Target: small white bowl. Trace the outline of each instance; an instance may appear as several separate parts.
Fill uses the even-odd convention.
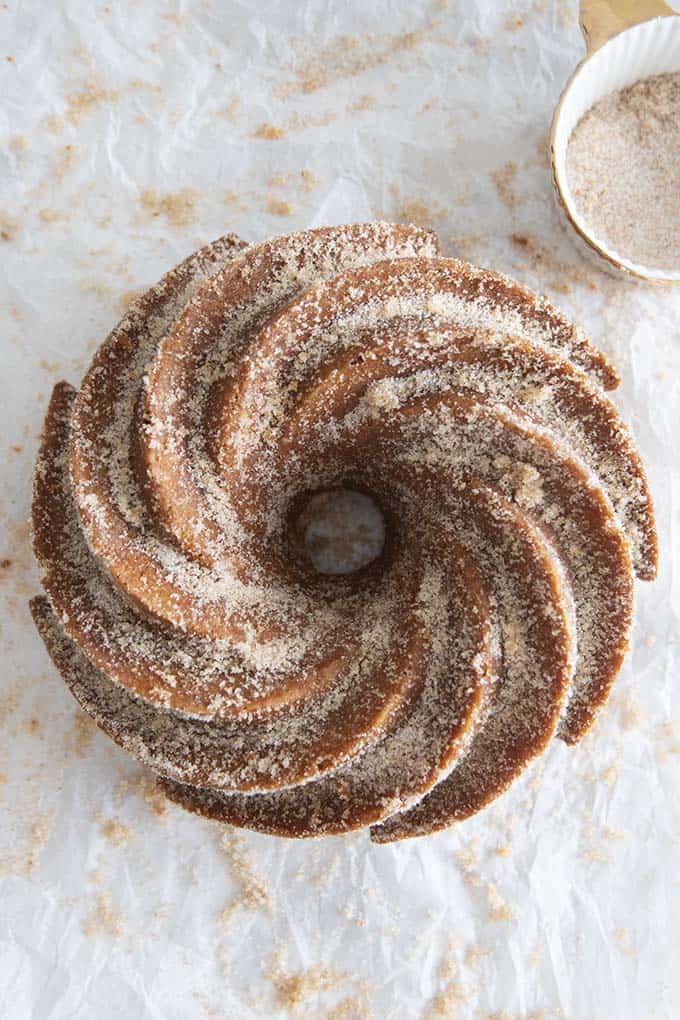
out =
[[[611,249],[593,233],[592,229],[578,212],[569,185],[566,169],[567,145],[572,132],[583,115],[602,97],[652,75],[680,71],[680,16],[660,0],[581,0],[580,21],[588,51],[566,84],[554,113],[550,140],[552,175],[558,204],[581,248],[591,255],[596,254],[599,265],[631,278],[652,282],[680,284],[680,270],[660,270],[632,262]]]

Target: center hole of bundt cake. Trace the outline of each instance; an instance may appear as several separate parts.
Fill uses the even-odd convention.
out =
[[[368,494],[348,488],[337,487],[315,493],[306,500],[296,522],[295,528],[300,538],[305,557],[314,570],[323,575],[344,575],[354,573],[369,565],[381,555],[385,542],[385,519],[377,503]]]

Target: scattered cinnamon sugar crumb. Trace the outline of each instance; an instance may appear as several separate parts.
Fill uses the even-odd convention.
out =
[[[347,105],[346,109],[348,113],[352,113],[364,111],[374,106],[375,104],[375,97],[368,93],[363,93]]]
[[[65,218],[65,214],[58,210],[47,208],[41,208],[38,213],[39,218],[43,223],[50,224]]]
[[[124,929],[120,915],[114,908],[108,895],[103,891],[99,891],[94,894],[91,912],[83,923],[83,932],[89,936],[107,936],[117,938],[123,934]]]
[[[514,909],[502,898],[495,885],[483,878],[479,870],[476,866],[477,860],[477,842],[473,842],[461,848],[456,854],[456,858],[467,881],[472,888],[479,889],[485,896],[489,920],[500,922],[514,920],[516,915]]]
[[[15,218],[4,212],[0,211],[0,238],[5,241],[11,241],[15,236],[19,228],[19,222]]]
[[[317,128],[327,126],[337,119],[337,113],[331,109],[315,115],[309,114],[303,115],[296,113],[290,118],[286,125],[286,131],[300,131],[312,128]]]
[[[430,210],[422,200],[416,199],[405,199],[398,210],[397,219],[402,222],[412,222],[418,225],[427,225],[431,224],[434,218]]]
[[[82,117],[91,111],[97,105],[101,103],[115,101],[119,95],[118,91],[105,88],[94,78],[89,78],[80,90],[69,93],[66,98],[68,106],[67,117],[73,124],[78,124]]]
[[[268,178],[267,183],[270,188],[283,188],[296,187],[299,192],[311,192],[319,183],[319,177],[312,171],[303,167],[299,172],[283,173],[277,173],[273,174]]]
[[[464,962],[465,966],[473,968],[478,964],[479,960],[488,955],[488,951],[483,949],[480,945],[472,944],[467,947],[464,956]]]
[[[56,114],[46,114],[41,121],[41,125],[47,130],[54,134],[60,133],[64,127],[64,121],[62,117]]]
[[[224,922],[229,921],[234,912],[241,906],[247,911],[260,910],[271,911],[272,901],[270,892],[265,882],[257,873],[248,851],[246,842],[243,836],[235,831],[228,829],[222,833],[219,842],[219,850],[228,861],[231,873],[239,886],[239,893],[220,915],[220,920]]]
[[[312,55],[304,55],[293,67],[294,78],[275,89],[278,96],[284,97],[295,93],[310,94],[328,86],[334,82],[353,77],[383,64],[398,54],[412,51],[422,39],[421,33],[413,30],[397,34],[367,33],[358,36],[340,35]]]
[[[531,268],[540,278],[543,286],[547,286],[557,293],[566,294],[571,293],[574,285],[583,286],[592,291],[597,291],[597,286],[593,279],[593,274],[587,265],[566,263],[558,259],[551,250],[526,233],[512,233],[509,237],[512,244],[523,252]]]
[[[294,210],[290,203],[275,196],[271,195],[267,198],[265,205],[265,211],[271,214],[279,216],[288,216],[292,214]]]
[[[618,771],[617,766],[613,764],[604,769],[601,775],[602,780],[609,785],[612,785],[615,781],[618,775]]]
[[[73,749],[78,757],[82,757],[86,754],[97,731],[97,726],[90,717],[83,711],[78,709],[74,717],[74,725],[72,738],[73,742]]]
[[[362,915],[358,913],[349,906],[345,906],[341,910],[342,915],[348,920],[355,923],[358,928],[366,928],[366,918]]]
[[[633,690],[627,691],[623,702],[621,720],[621,726],[624,731],[629,731],[638,727],[643,719],[643,714]]]
[[[680,722],[674,721],[668,721],[655,726],[655,743],[660,761],[665,761],[670,757],[680,755]]]
[[[172,227],[184,227],[193,224],[197,218],[196,206],[198,195],[194,188],[186,187],[173,192],[159,194],[155,189],[149,188],[143,189],[140,194],[140,203],[143,209],[153,218],[163,216]]]
[[[351,995],[337,1003],[324,1013],[323,1020],[373,1020],[373,1013],[369,1005],[360,997],[355,995]]]
[[[100,814],[97,817],[101,835],[114,847],[120,847],[135,838],[136,834],[130,827],[113,818],[108,818]]]
[[[262,122],[253,134],[253,137],[271,140],[278,140],[284,137],[285,131],[280,127],[266,122]]]
[[[66,175],[72,171],[78,163],[79,159],[78,153],[76,147],[71,144],[66,144],[58,152],[54,168],[54,175],[57,181],[63,181]]]
[[[224,202],[232,208],[240,212],[245,212],[248,210],[248,206],[241,193],[234,190],[230,190],[224,193]]]
[[[23,134],[14,134],[9,141],[9,147],[12,152],[24,152],[28,147],[28,140]]]
[[[503,28],[507,31],[514,32],[522,28],[526,22],[525,16],[509,14],[505,19],[503,23]]]
[[[31,826],[29,847],[26,856],[26,867],[29,872],[33,870],[37,864],[40,851],[47,841],[52,831],[54,823],[54,811],[50,812],[43,812],[37,814]]]
[[[239,109],[241,105],[241,101],[240,97],[235,95],[223,106],[217,111],[218,115],[226,118],[230,123],[234,123]]]
[[[490,920],[500,922],[514,920],[516,915],[514,909],[502,898],[497,889],[491,882],[484,882],[484,888],[487,900],[488,914]]]
[[[418,226],[432,227],[442,215],[444,211],[438,204],[432,205],[426,204],[423,200],[416,198],[404,198],[400,202],[397,208],[396,215],[396,221],[406,223],[412,223]]]
[[[516,162],[512,161],[508,161],[500,168],[491,172],[491,178],[495,186],[500,199],[509,210],[513,210],[517,203],[517,198],[514,187],[518,172],[518,167]]]
[[[289,1009],[298,1006],[315,996],[330,989],[344,979],[345,975],[335,973],[323,965],[315,965],[303,971],[293,973],[286,970],[283,964],[283,951],[278,949],[271,959],[269,974],[276,994],[277,1006]]]
[[[477,36],[470,43],[471,47],[475,54],[481,57],[486,57],[489,53],[491,46],[491,39],[486,36]]]
[[[632,957],[636,955],[635,949],[631,942],[629,932],[623,928],[616,928],[613,933],[615,941],[623,955],[628,957]]]
[[[15,685],[7,687],[3,691],[0,697],[0,727],[3,727],[7,721],[15,712],[20,702],[20,684],[15,681]]]
[[[140,772],[139,774],[123,778],[118,785],[115,794],[115,799],[119,802],[123,802],[130,792],[141,798],[154,816],[164,821],[167,814],[167,806],[168,802],[160,790],[155,779],[150,773]]]
[[[584,859],[597,863],[601,863],[606,864],[611,863],[611,857],[604,852],[600,847],[592,847],[584,851],[582,855]]]
[[[449,1020],[457,1011],[459,1004],[467,1000],[467,994],[459,978],[458,967],[454,954],[453,940],[449,940],[449,945],[439,964],[438,975],[442,988],[432,1000],[429,1005],[428,1018],[445,1018]]]

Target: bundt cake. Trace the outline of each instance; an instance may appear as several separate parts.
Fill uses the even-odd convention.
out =
[[[603,390],[617,386],[616,372],[584,335],[544,300],[502,275],[439,256],[436,236],[416,227],[376,223],[306,231],[250,246],[229,235],[189,256],[137,302],[99,349],[78,391],[58,383],[49,405],[35,477],[34,542],[46,595],[32,600],[33,616],[49,652],[76,699],[110,737],[155,771],[168,798],[213,818],[283,836],[315,836],[369,826],[376,842],[427,833],[470,815],[501,793],[555,733],[571,745],[580,739],[605,701],[626,649],[631,619],[633,574],[652,579],[658,562],[654,518],[645,475],[629,434]],[[316,511],[352,494],[372,507],[383,528],[372,559],[342,573],[321,569],[304,540]]]

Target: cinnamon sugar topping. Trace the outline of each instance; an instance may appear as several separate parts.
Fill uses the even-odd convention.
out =
[[[473,813],[503,790],[556,731],[570,743],[584,734],[607,695],[622,659],[630,624],[632,569],[649,578],[656,565],[656,535],[645,477],[632,441],[603,390],[617,384],[612,367],[557,310],[506,277],[438,256],[436,237],[424,228],[376,223],[310,231],[250,246],[226,237],[194,254],[136,302],[99,350],[78,391],[59,383],[50,404],[36,476],[34,510],[35,545],[47,597],[33,600],[34,617],[53,658],[80,704],[110,736],[159,775],[168,796],[213,818],[283,835],[311,836],[371,825],[379,841],[427,832]],[[328,492],[381,509],[383,531],[372,555],[341,574],[326,570],[329,528],[302,508],[327,511]]]

